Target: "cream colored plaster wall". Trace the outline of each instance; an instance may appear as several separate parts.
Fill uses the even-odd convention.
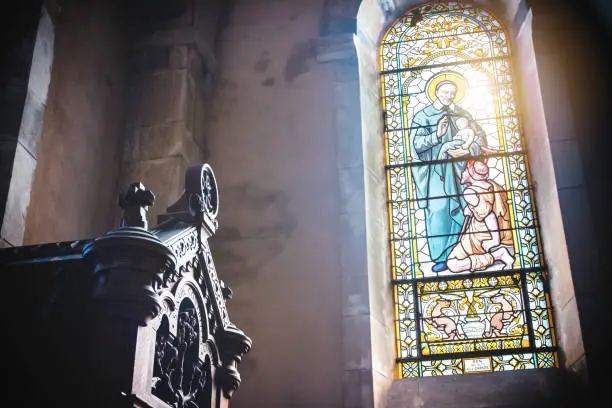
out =
[[[328,66],[315,62],[310,41],[317,36],[323,1],[236,0],[220,40],[220,82],[209,108],[207,136],[210,153],[208,161],[214,168],[220,187],[219,230],[212,243],[219,274],[234,290],[234,299],[229,301],[229,311],[233,321],[254,340],[253,348],[240,365],[243,383],[231,402],[233,407],[339,407],[342,402],[342,347],[341,282],[339,244],[339,204],[332,87],[333,73]]]
[[[116,183],[120,165],[120,145],[123,128],[123,51],[119,18],[112,6],[101,0],[67,3],[57,18],[53,65],[36,168],[25,227],[24,244],[29,244],[88,238],[104,233],[114,227],[112,221],[119,210],[116,204]]]

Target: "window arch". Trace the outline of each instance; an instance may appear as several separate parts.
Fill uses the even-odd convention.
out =
[[[521,119],[514,98],[510,45],[505,27],[487,10],[458,2],[435,2],[412,9],[392,24],[380,43],[380,72],[383,109],[392,279],[396,306],[396,338],[398,373],[400,377],[444,375],[554,367],[558,365],[557,347],[551,309],[547,270],[544,260],[526,149],[521,130]]]

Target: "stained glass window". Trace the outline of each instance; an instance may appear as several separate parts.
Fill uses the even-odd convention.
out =
[[[395,297],[398,376],[403,377],[445,375],[555,367],[558,361],[546,270],[520,118],[515,101],[511,64],[511,51],[505,28],[488,11],[458,2],[435,2],[413,9],[394,23],[383,38],[380,48],[381,83],[384,120],[392,276]]]

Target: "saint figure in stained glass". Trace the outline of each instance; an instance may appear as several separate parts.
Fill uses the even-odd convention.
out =
[[[413,161],[427,163],[438,159],[455,158],[480,154],[480,147],[484,139],[483,133],[474,120],[471,114],[457,104],[464,93],[465,83],[462,76],[451,71],[447,71],[434,76],[428,83],[428,95],[434,94],[432,102],[416,113],[412,121],[410,139],[411,140]],[[413,165],[412,172],[415,183],[416,198],[419,202],[419,207],[425,210],[425,223],[428,238],[427,242],[431,260],[435,262],[431,270],[437,272],[447,269],[446,260],[456,240],[464,221],[464,216],[460,201],[460,175],[464,166],[463,162],[446,162],[429,165]],[[466,134],[471,134],[468,148],[464,148]]]
[[[557,366],[556,344],[548,291],[548,277],[543,258],[527,158],[514,93],[509,45],[504,27],[487,11],[465,3],[436,1],[407,12],[390,27],[381,44],[381,87],[383,100],[392,277],[395,289],[399,375],[404,377],[460,374]]]

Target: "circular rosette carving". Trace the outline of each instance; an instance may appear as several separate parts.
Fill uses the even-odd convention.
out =
[[[188,205],[190,214],[196,218],[201,217],[205,214],[211,219],[215,219],[218,213],[219,205],[219,196],[217,184],[215,176],[209,164],[188,167],[186,174],[185,183]]]

